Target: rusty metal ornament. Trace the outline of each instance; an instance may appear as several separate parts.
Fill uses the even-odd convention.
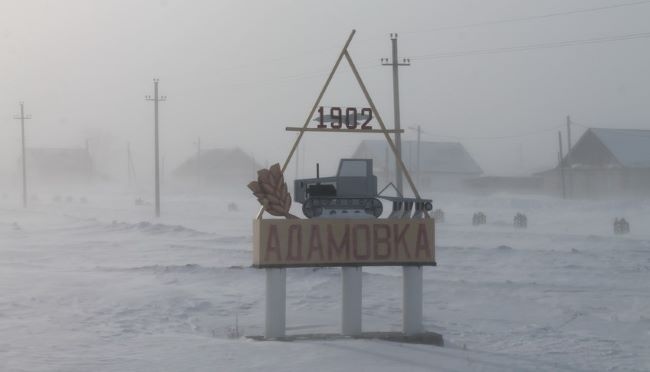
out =
[[[298,217],[289,213],[292,199],[287,187],[280,165],[277,162],[268,169],[262,169],[258,171],[258,180],[250,182],[247,186],[253,193],[266,212],[272,215],[282,217],[289,219],[300,219]]]

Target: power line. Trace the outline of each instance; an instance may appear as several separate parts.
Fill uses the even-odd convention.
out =
[[[412,57],[412,59],[422,60],[450,58],[479,55],[486,55],[519,52],[540,49],[544,49],[603,43],[618,41],[650,38],[650,32],[642,32],[644,33],[625,34],[621,35],[609,36],[595,38],[571,40],[555,42],[541,43],[509,47],[505,47],[486,49],[480,49],[443,53],[438,53],[426,54]]]
[[[558,125],[551,128],[512,135],[496,136],[486,136],[464,137],[458,136],[438,135],[421,129],[421,133],[429,137],[442,138],[452,139],[457,140],[492,140],[509,139],[527,137],[536,135],[544,133],[553,132],[564,125]]]
[[[489,21],[458,25],[445,26],[431,29],[423,30],[404,31],[403,34],[414,34],[476,27],[519,22],[549,18],[559,16],[563,16],[583,13],[594,12],[639,5],[650,4],[650,0],[640,0],[632,2],[591,8],[586,8],[567,11],[520,17]],[[229,71],[255,68],[262,64],[269,63],[280,63],[299,58],[317,54],[322,54],[324,51],[337,49],[340,47],[332,43],[327,45],[322,45],[317,48],[309,49],[296,53],[290,56],[286,56],[264,59],[258,59],[256,62],[241,64],[223,68],[222,71]],[[373,33],[364,39],[356,40],[360,43],[377,40],[383,37],[385,33]]]
[[[595,12],[639,5],[649,4],[650,0],[642,0],[633,2],[597,7],[579,9],[561,12],[556,12],[538,15],[510,18],[506,19],[480,22],[461,25],[439,27],[425,30],[418,30],[403,32],[404,34],[423,33],[440,31],[460,29],[502,24],[512,23],[556,17],[584,13]]]
[[[241,82],[222,84],[223,85],[232,86],[255,85],[267,85],[282,82],[299,80],[310,79],[327,76],[329,74],[329,70],[328,72],[322,70],[318,72],[314,71],[295,75],[292,75],[259,81]],[[361,66],[356,69],[360,70],[365,70],[377,68],[383,65],[376,65],[367,65]]]
[[[639,0],[639,1],[589,8],[585,8],[559,12],[555,12],[544,14],[510,18],[498,20],[487,21],[458,25],[444,26],[430,29],[422,30],[404,31],[403,34],[412,34],[434,32],[439,31],[461,29],[477,27],[520,22],[543,19],[561,16],[603,11],[619,8],[650,4],[650,0]],[[340,46],[333,44],[322,45],[317,48],[309,49],[287,56],[258,60],[259,63],[255,62],[228,67],[222,70],[226,71],[255,68],[261,63],[280,63],[298,58],[316,54],[322,54],[324,51],[338,49]],[[376,40],[383,37],[385,33],[374,33],[363,39],[357,40],[361,43]]]
[[[529,51],[539,49],[546,49],[603,43],[628,40],[643,39],[650,38],[650,32],[627,34],[585,39],[570,40],[554,42],[531,44],[509,47],[505,47],[486,49],[480,49],[452,52],[426,54],[414,56],[409,59],[418,60],[428,60],[460,57],[482,55],[488,55]],[[250,85],[269,84],[279,82],[308,79],[326,76],[327,72],[321,71],[319,72],[311,72],[260,81],[231,83],[225,85]],[[367,69],[379,67],[382,65],[365,65],[358,69]]]

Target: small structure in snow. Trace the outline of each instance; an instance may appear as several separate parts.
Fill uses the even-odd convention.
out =
[[[526,215],[521,213],[517,213],[514,218],[513,224],[515,228],[527,228],[527,217]]]
[[[482,212],[479,211],[479,212],[473,214],[472,224],[475,226],[486,224],[487,220],[487,219],[486,215]]]
[[[628,223],[625,218],[616,218],[614,222],[614,233],[618,235],[626,234],[630,232],[630,228]]]

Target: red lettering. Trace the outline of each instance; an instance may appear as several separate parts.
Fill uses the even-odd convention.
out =
[[[432,258],[431,248],[428,237],[427,232],[426,225],[423,223],[418,224],[417,240],[416,247],[415,256],[419,258],[420,256],[420,252],[423,251],[425,258]]]
[[[317,252],[320,257],[320,261],[324,261],[324,254],[323,252],[319,225],[312,225],[311,228],[309,245],[309,249],[307,257],[307,261],[311,261],[313,252]]]
[[[345,260],[349,260],[350,256],[349,247],[349,225],[345,225],[345,231],[340,241],[340,244],[337,245],[332,229],[331,225],[327,225],[327,242],[328,260],[330,261],[334,260],[333,253],[336,253],[336,258],[340,259],[341,254],[345,254],[344,255]]]
[[[405,239],[406,233],[410,226],[405,224],[403,229],[400,233],[398,224],[394,224],[394,240],[395,258],[399,260],[400,252],[403,252],[406,257],[404,258],[410,259],[411,257],[408,246]],[[403,250],[400,250],[400,244],[403,248]]]
[[[290,225],[288,232],[288,247],[286,259],[288,261],[302,261],[302,231],[300,225]],[[295,252],[293,251],[295,247]]]
[[[359,224],[353,226],[353,248],[354,258],[358,260],[369,260],[371,252],[370,245],[370,229],[368,225]],[[360,246],[359,241],[359,231],[364,229],[365,233],[365,254],[360,254],[359,249]]]
[[[379,260],[385,260],[390,258],[391,254],[390,232],[390,228],[388,224],[377,224],[373,226],[373,238],[374,242],[373,246],[374,250],[374,259]],[[386,246],[385,253],[380,252],[379,246],[382,245]],[[379,231],[383,231],[382,235]]]
[[[270,225],[269,230],[266,247],[264,260],[268,262],[270,260],[269,257],[273,251],[276,256],[277,261],[281,261],[281,255],[280,251],[278,234],[277,229],[277,225]]]

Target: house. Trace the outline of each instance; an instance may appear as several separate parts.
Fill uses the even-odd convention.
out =
[[[419,162],[418,164],[418,141],[402,141],[402,159],[418,188],[427,191],[455,191],[465,189],[465,180],[476,177],[482,174],[482,170],[472,157],[460,143],[446,142],[436,142],[420,141]],[[395,161],[393,154],[385,140],[364,140],[359,145],[353,155],[354,158],[368,158],[373,159],[374,174],[377,176],[379,185],[385,185],[394,181]],[[405,180],[403,185],[408,185]]]
[[[175,169],[172,173],[173,181],[178,184],[191,185],[203,187],[220,186],[235,186],[243,188],[251,181],[257,177],[256,172],[263,167],[256,163],[254,158],[238,148],[230,148],[228,149],[216,148],[201,151],[188,159]]]
[[[650,196],[650,130],[589,128],[555,168],[536,174],[543,178],[544,190],[557,195],[562,195],[562,180],[564,177],[564,189],[567,197],[586,198],[626,196]]]
[[[83,183],[91,182],[95,176],[95,172],[92,158],[87,148],[26,148],[26,158],[28,177],[35,181],[49,184],[56,183],[64,184]]]

